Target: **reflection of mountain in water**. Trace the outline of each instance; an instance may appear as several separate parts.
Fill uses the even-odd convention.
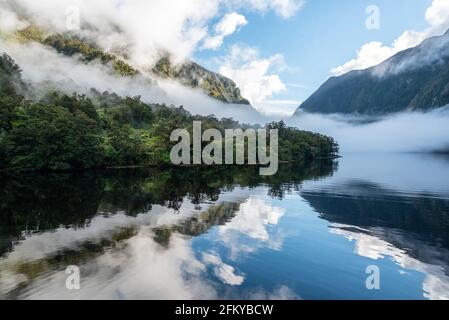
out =
[[[319,191],[302,193],[303,197],[321,214],[322,218],[332,222],[358,226],[362,228],[374,228],[378,227],[396,229],[408,234],[412,234],[416,238],[434,245],[449,248],[449,200],[424,194],[408,196],[370,183],[358,181],[339,186],[336,190]]]
[[[212,206],[206,211],[202,212],[198,215],[185,220],[182,222],[173,226],[155,227],[153,231],[155,235],[154,240],[161,245],[168,246],[171,237],[174,232],[190,236],[198,236],[208,231],[211,227],[225,224],[234,218],[236,213],[239,209],[240,203],[232,203],[226,202],[216,206]]]
[[[404,268],[420,271],[426,275],[423,285],[425,297],[435,299],[449,299],[449,200],[424,194],[405,195],[367,182],[354,181],[343,185],[336,186],[335,190],[329,189],[303,192],[302,195],[319,214],[321,218],[331,222],[331,232],[356,242],[356,254],[376,260],[380,258],[389,257]]]

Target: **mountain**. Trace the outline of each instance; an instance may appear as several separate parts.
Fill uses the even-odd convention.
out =
[[[239,104],[245,104],[249,105],[249,101],[245,99],[241,96],[240,90],[232,80],[214,72],[212,72],[206,69],[194,62],[188,61],[177,66],[173,65],[168,55],[164,55],[152,68],[152,72],[156,75],[162,78],[176,79],[177,80],[184,85],[194,88],[200,88],[213,97],[224,102]]]
[[[330,113],[379,115],[397,112],[419,110],[424,111],[444,106],[449,104],[449,30],[444,35],[429,38],[417,46],[398,53],[379,65],[363,70],[357,70],[349,72],[341,76],[331,78],[327,81],[298,108],[295,114],[299,115],[302,111],[314,113],[332,114]]]
[[[157,78],[170,79],[176,80],[183,85],[193,88],[199,88],[210,96],[225,103],[229,103],[249,105],[249,101],[241,96],[240,90],[232,80],[214,72],[210,71],[191,61],[187,61],[178,65],[172,63],[168,54],[163,54],[159,60],[149,68],[151,73]],[[114,54],[105,52],[93,43],[69,33],[65,34],[52,34],[48,35],[35,26],[31,26],[18,32],[16,36],[18,40],[23,42],[30,41],[35,41],[51,47],[55,49],[60,53],[69,56],[80,55],[82,60],[87,63],[95,60],[99,60],[104,64],[110,64],[115,72],[120,76],[131,77],[141,74],[141,71],[132,66],[121,57]]]

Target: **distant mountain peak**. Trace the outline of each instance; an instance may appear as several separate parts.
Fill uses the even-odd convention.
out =
[[[299,114],[302,111],[327,114],[336,113],[348,114],[352,113],[374,115],[379,115],[410,110],[428,110],[449,104],[449,30],[442,35],[429,38],[417,46],[400,52],[378,65],[364,70],[354,70],[337,77],[332,77],[328,80],[298,108],[295,114]]]

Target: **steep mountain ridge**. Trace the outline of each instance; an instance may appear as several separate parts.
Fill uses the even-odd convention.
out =
[[[441,107],[449,104],[449,31],[443,35],[427,39],[416,47],[400,52],[378,65],[364,70],[355,70],[338,77],[333,77],[328,80],[298,108],[295,114],[299,114],[302,111],[327,114],[337,113],[348,114],[354,113],[359,114],[379,115],[397,112],[418,110],[423,111]]]
[[[193,61],[188,61],[179,65],[173,65],[168,55],[164,55],[152,68],[152,72],[158,76],[164,78],[176,79],[184,85],[194,88],[200,88],[213,97],[224,102],[239,104],[250,104],[248,100],[242,97],[240,90],[236,85],[234,81],[219,74],[208,70]]]
[[[250,105],[249,101],[241,96],[240,90],[236,85],[234,81],[219,74],[206,69],[196,63],[191,61],[187,61],[178,65],[172,63],[168,54],[163,54],[159,60],[152,66],[148,69],[156,78],[171,79],[177,81],[183,85],[191,88],[200,89],[208,95],[223,102],[228,103]],[[15,36],[19,41],[24,42],[34,41],[52,47],[60,53],[69,56],[79,55],[82,61],[87,63],[98,59],[102,64],[109,64],[117,75],[125,77],[132,77],[142,74],[142,72],[117,55],[105,52],[93,43],[74,34],[69,33],[63,34],[58,34],[46,33],[35,26],[31,26],[17,32]]]

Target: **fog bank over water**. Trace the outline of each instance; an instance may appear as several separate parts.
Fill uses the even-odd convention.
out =
[[[373,186],[378,186],[385,190],[385,195],[390,195],[393,189],[395,193],[420,196],[426,194],[430,194],[434,197],[447,197],[449,193],[449,155],[419,154],[410,153],[406,154],[394,153],[380,153],[374,154],[352,153],[347,153],[339,162],[338,169],[329,177],[324,181],[308,181],[303,184],[303,191],[307,192],[319,189],[328,191],[332,189],[332,193],[346,194],[351,194],[355,189],[347,186],[352,185],[358,188],[362,184]],[[374,190],[370,191],[374,194]]]
[[[445,151],[449,150],[449,106],[427,112],[407,112],[395,114],[376,119],[371,117],[336,115],[326,115],[302,113],[298,116],[290,118],[287,123],[305,130],[314,131],[334,137],[340,145],[342,154],[350,152],[422,152]]]

